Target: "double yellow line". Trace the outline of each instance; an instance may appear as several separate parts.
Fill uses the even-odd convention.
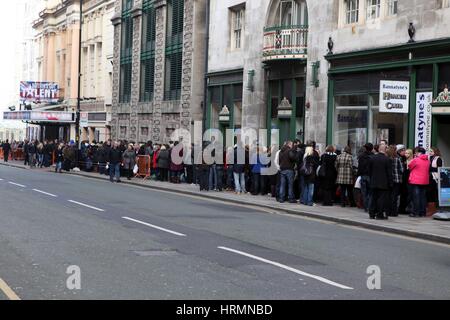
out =
[[[18,296],[8,285],[4,280],[0,278],[0,290],[6,295],[9,300],[21,300]]]

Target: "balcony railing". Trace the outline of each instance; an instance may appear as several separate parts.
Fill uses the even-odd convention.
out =
[[[307,59],[307,50],[308,26],[302,25],[296,25],[292,26],[275,26],[264,28],[264,37],[263,60],[265,61],[285,59]]]

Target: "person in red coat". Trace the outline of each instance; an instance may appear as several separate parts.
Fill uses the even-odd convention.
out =
[[[426,189],[429,184],[429,178],[430,162],[426,154],[426,150],[419,146],[416,150],[416,157],[409,163],[408,168],[410,172],[408,183],[410,184],[412,192],[413,212],[409,215],[412,217],[425,217],[426,215],[427,200],[426,195]]]

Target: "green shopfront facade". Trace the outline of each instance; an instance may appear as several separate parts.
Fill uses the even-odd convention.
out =
[[[418,97],[429,96],[434,101],[450,81],[450,38],[431,41],[410,43],[403,45],[374,49],[363,51],[327,55],[326,59],[330,62],[328,92],[327,133],[327,144],[334,144],[342,147],[349,145],[353,148],[354,155],[366,142],[378,143],[384,139],[390,144],[403,144],[411,148],[417,143],[416,134],[416,117],[420,111],[418,105]],[[409,108],[408,113],[385,113],[379,111],[380,81],[404,81],[409,82]],[[434,146],[450,143],[442,140],[442,132],[445,128],[438,129],[440,123],[446,124],[450,114],[432,112],[425,131],[429,132],[429,145]]]

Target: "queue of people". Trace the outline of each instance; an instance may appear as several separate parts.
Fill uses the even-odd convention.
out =
[[[315,206],[318,202],[325,206],[358,207],[366,211],[371,219],[384,219],[401,214],[408,214],[412,217],[424,217],[428,211],[435,210],[438,199],[438,168],[444,165],[439,149],[435,148],[428,150],[418,147],[413,150],[406,149],[404,145],[388,145],[386,140],[377,145],[368,143],[354,155],[350,146],[341,149],[331,145],[327,146],[324,153],[320,154],[314,141],[309,141],[305,144],[300,141],[286,141],[280,149],[256,146],[252,148],[239,143],[216,154],[217,146],[214,140],[203,148],[213,148],[212,156],[223,160],[207,164],[201,152],[197,153],[202,159],[194,159],[195,151],[183,155],[183,148],[176,148],[180,142],[171,142],[167,144],[154,144],[150,141],[145,144],[136,144],[125,141],[108,141],[104,143],[95,143],[82,142],[79,148],[73,140],[68,143],[56,141],[25,141],[18,145],[24,150],[24,164],[32,167],[50,167],[54,161],[56,172],[68,171],[78,168],[85,171],[96,171],[101,174],[109,175],[111,182],[121,182],[121,176],[130,180],[138,173],[138,156],[145,156],[146,165],[150,168],[151,179],[164,182],[197,184],[201,191],[233,191],[237,194],[247,194],[269,196],[280,202],[298,203],[307,206]],[[7,141],[2,144],[6,162],[11,146]],[[175,149],[179,158],[184,159],[182,163],[172,160]],[[265,172],[273,164],[277,170]]]

